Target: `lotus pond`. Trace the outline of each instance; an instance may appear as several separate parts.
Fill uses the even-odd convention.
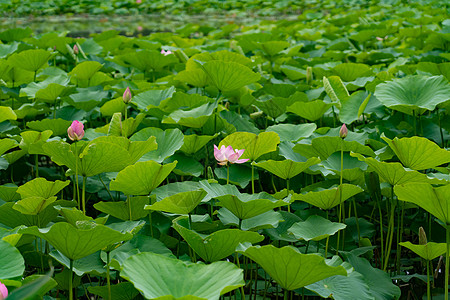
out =
[[[272,299],[448,299],[450,236],[450,116],[450,28],[449,5],[440,1],[400,2],[332,1],[253,1],[245,2],[233,1],[135,1],[80,2],[78,6],[60,0],[45,10],[46,2],[24,1],[18,13],[45,16],[62,13],[121,14],[137,18],[139,13],[204,14],[234,15],[255,14],[251,22],[237,22],[225,18],[221,25],[184,20],[159,32],[139,31],[128,37],[121,30],[102,30],[80,38],[68,32],[18,27],[0,31],[0,299]],[[3,1],[0,5],[5,12],[13,8]],[[260,16],[276,16],[261,21]]]

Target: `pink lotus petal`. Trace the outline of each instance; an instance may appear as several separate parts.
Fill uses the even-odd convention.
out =
[[[224,151],[225,149],[223,145],[220,150],[215,144],[214,146],[214,155],[217,161],[218,160],[220,162],[226,161],[227,159],[225,155],[224,156]]]
[[[239,155],[236,153],[231,154],[233,155],[228,156],[228,160],[230,163],[234,163],[239,159]]]
[[[0,299],[5,299],[8,295],[8,290],[6,286],[2,283],[0,283]]]
[[[224,153],[225,157],[229,158],[231,154],[232,156],[235,153],[231,145],[230,145],[225,149]]]
[[[241,149],[241,150],[236,149],[235,151],[237,151],[235,152],[239,154],[239,157],[242,156],[243,152],[244,154],[245,149]]]
[[[239,164],[244,163],[250,160],[248,159],[239,159],[237,160],[233,163],[238,163]]]

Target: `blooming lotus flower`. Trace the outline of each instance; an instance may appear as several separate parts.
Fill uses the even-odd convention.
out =
[[[161,54],[165,54],[163,55],[166,56],[170,54],[171,54],[173,53],[169,50],[165,51],[163,48],[161,51]]]
[[[220,166],[221,165],[227,165],[228,162],[232,164],[237,163],[243,163],[248,161],[250,159],[239,159],[242,155],[244,153],[245,149],[240,150],[236,149],[233,149],[231,145],[227,147],[226,148],[223,144],[220,150],[215,144],[214,147],[214,155]]]
[[[128,104],[131,100],[132,97],[131,92],[129,87],[127,87],[123,94],[123,102],[126,104]]]
[[[70,126],[67,131],[68,133],[68,137],[73,141],[77,141],[82,139],[85,133],[84,131],[84,127],[82,123],[76,120],[72,122],[72,123]]]
[[[347,135],[348,134],[348,130],[345,124],[343,124],[339,132],[339,134],[340,138],[344,139]]]
[[[0,300],[1,300],[5,299],[8,295],[8,290],[6,286],[4,284],[0,283]]]

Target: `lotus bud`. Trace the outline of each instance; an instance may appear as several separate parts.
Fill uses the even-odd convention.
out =
[[[73,48],[73,53],[76,55],[78,55],[79,51],[78,46],[75,44]]]
[[[85,133],[84,131],[84,127],[82,123],[76,120],[72,122],[72,123],[70,126],[67,131],[68,133],[68,137],[73,141],[77,141],[82,139]]]
[[[8,294],[8,290],[6,286],[2,283],[0,283],[0,300],[4,300],[3,299],[7,298]]]
[[[343,139],[347,136],[348,132],[348,130],[345,124],[343,124],[339,132],[339,137]]]
[[[313,79],[313,76],[312,67],[308,66],[306,70],[306,80],[307,84],[310,84]]]
[[[129,87],[127,87],[123,94],[123,101],[126,105],[127,104],[131,101],[132,95]]]
[[[427,237],[424,229],[422,228],[424,227],[419,227],[419,243],[420,245],[424,245],[427,244]]]

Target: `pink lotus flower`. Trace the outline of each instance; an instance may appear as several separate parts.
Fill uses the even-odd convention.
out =
[[[73,48],[73,52],[76,56],[79,52],[79,50],[77,45],[75,44]]]
[[[8,294],[8,290],[6,286],[4,284],[0,283],[0,300],[2,300],[6,298],[7,298]]]
[[[163,55],[166,56],[170,54],[171,54],[173,53],[169,50],[165,51],[163,48],[161,51],[161,54],[165,54]]]
[[[142,31],[143,29],[143,27],[142,26],[138,26],[137,29],[137,31]]]
[[[339,132],[339,134],[340,138],[344,139],[347,135],[348,134],[348,130],[345,124],[343,124]]]
[[[80,122],[76,120],[72,122],[72,123],[68,129],[67,131],[68,133],[68,137],[73,141],[77,141],[82,139],[85,133],[84,130],[84,125]]]
[[[131,92],[129,87],[127,87],[123,94],[123,102],[126,104],[128,104],[131,100],[132,97]]]
[[[226,148],[223,144],[220,150],[215,144],[214,147],[214,155],[219,165],[227,165],[228,161],[232,164],[237,163],[243,163],[248,161],[250,159],[239,159],[242,155],[244,153],[245,149],[240,150],[236,149],[234,151],[231,145],[227,147]]]
[[[136,0],[136,4],[141,4],[142,2],[142,0]]]

